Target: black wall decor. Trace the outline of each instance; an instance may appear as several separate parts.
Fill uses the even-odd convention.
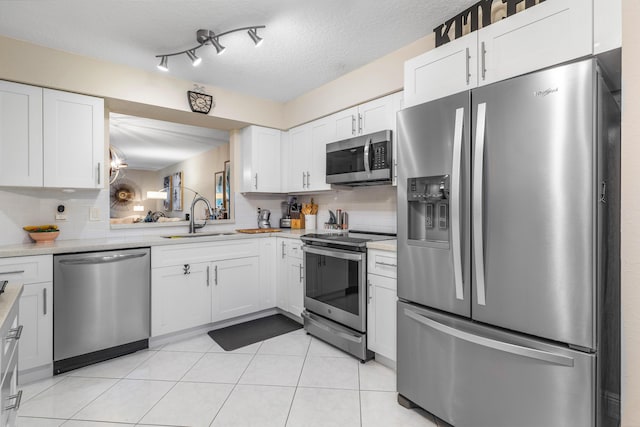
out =
[[[546,0],[481,0],[470,7],[434,29],[435,37],[435,46],[438,47],[451,41],[449,34],[452,27],[454,27],[454,40],[462,36],[463,26],[470,24],[470,31],[472,32],[491,24],[491,12],[494,1],[500,1],[506,5],[506,17],[513,15],[517,12],[517,5],[523,2],[525,9],[529,8]],[[480,27],[480,13],[481,11],[482,21]]]

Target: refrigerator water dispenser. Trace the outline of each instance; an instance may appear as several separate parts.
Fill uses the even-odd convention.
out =
[[[409,178],[407,188],[408,218],[408,240],[431,242],[449,242],[449,175],[439,175],[437,176]]]

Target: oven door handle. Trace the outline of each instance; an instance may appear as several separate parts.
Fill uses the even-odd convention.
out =
[[[306,253],[328,256],[336,258],[354,261],[362,261],[364,258],[364,253],[356,253],[348,251],[337,249],[333,249],[321,248],[310,246],[304,245],[302,250]]]

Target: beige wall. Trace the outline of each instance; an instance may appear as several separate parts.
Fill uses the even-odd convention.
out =
[[[622,277],[623,379],[622,383],[623,427],[640,427],[640,166],[640,103],[640,34],[637,29],[640,18],[640,3],[636,0],[623,0],[623,44],[622,83],[623,87],[622,130],[622,216],[621,220],[622,244],[621,251]]]
[[[188,114],[199,119],[202,126],[228,130],[237,127],[238,123],[253,123],[276,128],[282,127],[283,119],[283,107],[281,103],[232,92],[219,87],[205,86],[207,92],[214,95],[216,102],[215,108],[208,116],[190,113],[186,96],[187,90],[193,89],[193,82],[177,79],[169,75],[144,71],[121,65],[51,49],[0,36],[0,79],[8,80],[102,97],[107,99],[107,106],[114,105],[113,111],[131,113],[123,110],[138,105],[139,110],[150,105],[150,110],[160,114],[167,109]]]
[[[337,79],[284,104],[285,129],[287,129],[333,113],[384,95],[402,90],[404,78],[404,62],[435,47],[435,37],[431,34],[372,62]]]

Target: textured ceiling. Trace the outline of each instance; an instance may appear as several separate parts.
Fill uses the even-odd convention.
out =
[[[124,155],[129,168],[141,170],[159,170],[197,155],[229,142],[229,132],[179,124],[119,114],[110,113],[109,128],[110,145],[118,148]]]
[[[267,25],[259,33],[265,40],[257,49],[245,32],[234,33],[219,39],[228,50],[218,57],[213,48],[207,45],[197,52],[204,59],[199,67],[192,67],[185,55],[169,58],[170,73],[176,77],[278,101],[287,101],[431,33],[434,27],[477,1],[474,0],[138,0],[0,0],[0,35],[158,73],[155,55],[183,50],[196,46],[195,33],[200,28],[212,30],[217,33],[252,25]]]

